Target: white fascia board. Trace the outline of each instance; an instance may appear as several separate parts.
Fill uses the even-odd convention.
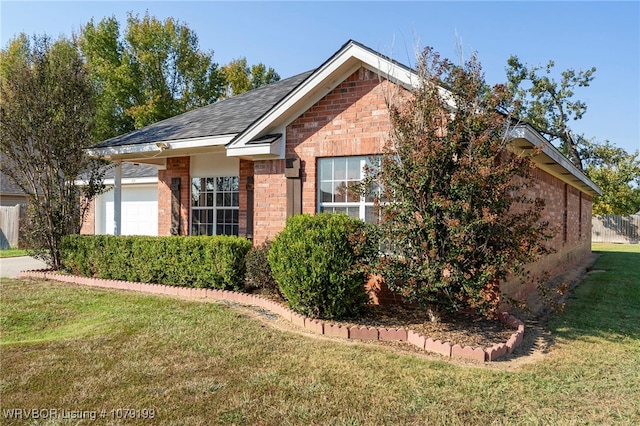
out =
[[[122,185],[145,184],[157,184],[159,178],[155,177],[141,177],[137,178],[122,178],[121,183]],[[115,185],[115,179],[112,178],[103,180],[103,185],[107,186],[111,186]],[[84,186],[88,184],[88,181],[84,180],[77,180],[73,183],[80,186]]]
[[[227,157],[252,157],[263,156],[267,155],[274,159],[282,159],[282,156],[280,154],[279,149],[274,149],[271,144],[264,144],[260,145],[255,145],[236,148],[229,148],[227,151]]]
[[[602,190],[560,152],[545,138],[538,132],[529,125],[517,125],[508,132],[508,136],[514,139],[522,139],[526,140],[534,146],[538,147],[542,147],[542,152],[577,179],[592,190],[595,194],[599,195],[603,194]],[[531,159],[535,162],[535,157]]]
[[[280,159],[284,158],[281,147],[281,140],[272,144],[255,144],[232,148],[227,148],[227,157],[243,157],[248,156],[252,157],[259,156],[269,156],[275,159]]]
[[[251,157],[260,156],[264,159],[265,155],[272,159],[285,159],[286,137],[286,126],[282,126],[277,128],[271,133],[278,134],[278,133],[282,135],[278,140],[272,143],[256,144],[247,144],[234,146],[234,145],[227,147],[226,152],[228,157]]]
[[[154,144],[144,144],[142,145],[128,145],[115,147],[95,148],[88,148],[84,150],[89,156],[101,158],[127,154],[143,153],[159,151],[161,150]]]
[[[121,185],[142,184],[153,184],[158,182],[158,177],[140,177],[138,178],[121,178]],[[103,182],[104,185],[114,185],[116,180],[112,179],[105,179]]]
[[[237,134],[222,135],[162,141],[157,141],[141,144],[91,149],[91,148],[85,150],[91,157],[115,157],[121,155],[154,152],[163,152],[173,150],[195,148],[210,146],[223,146],[229,143]],[[158,144],[166,145],[166,147],[160,147]]]

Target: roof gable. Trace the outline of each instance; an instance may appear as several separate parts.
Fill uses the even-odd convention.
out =
[[[364,67],[393,82],[407,88],[413,88],[418,82],[416,74],[412,69],[393,60],[357,42],[350,40],[310,75],[276,104],[250,125],[227,145],[228,155],[237,156],[255,153],[255,148],[246,145],[253,145],[252,141],[267,133],[284,133],[284,127],[300,115],[341,83],[346,78],[358,69]]]

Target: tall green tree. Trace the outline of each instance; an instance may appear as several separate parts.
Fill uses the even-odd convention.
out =
[[[185,25],[172,18],[161,21],[147,13],[142,17],[129,13],[125,31],[121,35],[119,25],[115,17],[105,18],[96,24],[93,20],[84,27],[79,36],[79,45],[90,71],[96,94],[97,112],[96,139],[101,140],[154,123],[197,107],[204,106],[221,98],[225,84],[224,77],[217,63],[213,62],[213,52],[200,51],[197,35]]]
[[[587,103],[574,99],[576,89],[589,86],[593,80],[596,71],[595,66],[585,71],[577,71],[571,68],[561,72],[558,81],[553,76],[555,63],[551,61],[544,67],[524,64],[515,55],[509,58],[506,70],[510,89],[514,95],[523,105],[518,116],[535,127],[553,142],[557,141],[558,148],[578,168],[586,173],[603,191],[603,195],[594,200],[594,214],[630,214],[639,211],[638,198],[639,174],[637,170],[638,154],[630,154],[607,141],[600,143],[586,137],[582,134],[574,134],[571,129],[571,121],[582,119],[587,110]]]
[[[222,68],[226,82],[225,96],[228,97],[244,93],[248,91],[280,80],[280,77],[274,69],[261,63],[248,66],[246,58],[243,57],[238,59],[233,60]]]
[[[475,56],[461,66],[455,66],[428,47],[418,59],[419,86],[406,102],[391,102],[389,107],[392,126],[391,138],[381,162],[380,171],[371,176],[382,184],[384,196],[390,202],[380,203],[382,229],[391,243],[391,253],[380,260],[379,270],[390,288],[431,310],[455,310],[470,308],[489,316],[496,314],[501,298],[498,282],[545,253],[544,241],[551,237],[547,222],[540,219],[545,203],[540,199],[529,199],[523,190],[529,185],[530,159],[508,153],[509,129],[516,112],[511,93],[505,85],[487,87],[479,62]],[[443,96],[440,86],[448,88],[449,94]]]
[[[93,122],[93,92],[87,71],[75,45],[67,39],[52,41],[46,36],[29,39],[23,34],[11,41],[0,53],[0,150],[2,156],[0,171],[9,177],[28,197],[27,221],[23,229],[27,242],[37,255],[56,269],[61,268],[60,245],[63,235],[78,233],[91,200],[102,190],[103,170],[99,161],[88,158],[83,149],[91,145]],[[86,181],[85,185],[76,184],[80,177]]]
[[[585,102],[574,99],[576,88],[589,86],[594,77],[597,68],[593,67],[585,71],[577,71],[570,69],[561,72],[561,77],[558,82],[553,76],[554,62],[550,60],[545,67],[529,65],[521,62],[517,56],[510,56],[506,70],[509,88],[522,104],[519,116],[537,129],[551,140],[559,142],[559,148],[572,162],[575,166],[582,170],[583,166],[580,151],[585,137],[572,134],[570,124],[571,120],[580,120],[588,109]]]
[[[631,154],[627,153],[624,149],[611,144],[608,140],[604,144],[586,141],[583,150],[583,159],[587,176],[603,190],[603,195],[596,198],[593,205],[593,213],[600,215],[631,215],[640,211],[640,155],[637,151]]]
[[[78,42],[90,73],[95,95],[95,119],[94,135],[96,141],[101,141],[109,138],[135,129],[135,121],[132,115],[126,112],[143,99],[139,87],[128,67],[127,61],[123,59],[125,55],[125,48],[120,36],[119,22],[113,17],[104,19],[95,25],[92,19],[82,30]]]

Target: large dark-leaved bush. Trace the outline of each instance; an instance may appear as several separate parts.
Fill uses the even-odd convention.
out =
[[[531,185],[534,166],[527,155],[536,153],[536,149],[525,151],[515,149],[512,143],[519,125],[516,121],[518,107],[506,85],[487,86],[480,64],[475,56],[463,65],[455,65],[427,47],[418,60],[419,85],[411,95],[401,99],[389,99],[392,132],[378,173],[373,175],[382,185],[387,203],[381,203],[381,225],[392,250],[379,263],[379,270],[390,289],[429,310],[440,311],[472,310],[490,317],[496,314],[503,300],[499,283],[511,274],[522,272],[522,267],[548,252],[544,242],[552,236],[548,223],[541,218],[545,202],[526,189]]]

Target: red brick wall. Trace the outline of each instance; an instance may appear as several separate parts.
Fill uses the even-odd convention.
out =
[[[342,156],[365,155],[381,153],[390,131],[388,112],[385,101],[385,95],[392,86],[386,81],[381,82],[377,74],[361,68],[291,123],[286,129],[286,158],[295,157],[301,159],[302,199],[302,213],[317,213],[316,165],[318,158]],[[256,161],[254,166],[255,180],[255,242],[259,243],[268,238],[272,239],[284,226],[286,219],[286,183],[283,160]]]
[[[286,158],[295,157],[301,159],[302,199],[304,213],[316,213],[318,208],[317,204],[316,167],[318,158],[359,155],[380,154],[389,136],[390,126],[385,97],[392,87],[386,80],[381,82],[376,74],[361,68],[286,127]],[[535,170],[534,182],[530,189],[531,196],[544,198],[547,202],[543,218],[559,228],[556,235],[548,244],[557,252],[529,267],[533,274],[540,274],[545,270],[550,271],[552,276],[581,265],[590,253],[591,237],[591,198],[541,170]],[[272,239],[284,227],[286,219],[286,179],[284,175],[284,160],[254,161],[253,172],[255,180],[254,207],[254,242],[258,244],[268,238]],[[523,297],[535,289],[535,284],[520,286],[513,282],[507,282],[502,287],[511,297]],[[250,165],[241,166],[241,174],[251,175]]]
[[[95,234],[95,213],[96,199],[94,198],[90,203],[89,208],[85,215],[84,220],[81,226],[80,234],[91,235]]]
[[[180,197],[180,235],[189,235],[190,194],[191,185],[190,178],[190,157],[183,157],[167,158],[166,169],[158,171],[158,235],[161,236],[171,235],[170,231],[171,225],[171,182],[172,178],[181,178]]]
[[[545,199],[545,207],[543,220],[548,220],[555,231],[555,235],[547,244],[554,252],[527,268],[531,273],[533,278],[539,278],[546,272],[551,277],[555,277],[574,269],[584,267],[589,258],[591,251],[591,223],[592,201],[591,197],[566,184],[559,179],[537,168],[533,173],[533,183],[529,189],[530,197],[539,197]],[[533,279],[524,286],[516,280],[510,280],[502,285],[503,291],[510,296],[519,299],[525,299],[533,293],[537,284]]]
[[[263,242],[267,239],[273,239],[277,233],[284,228],[286,220],[286,179],[284,175],[285,164],[285,160],[254,161],[254,244],[259,244]]]

